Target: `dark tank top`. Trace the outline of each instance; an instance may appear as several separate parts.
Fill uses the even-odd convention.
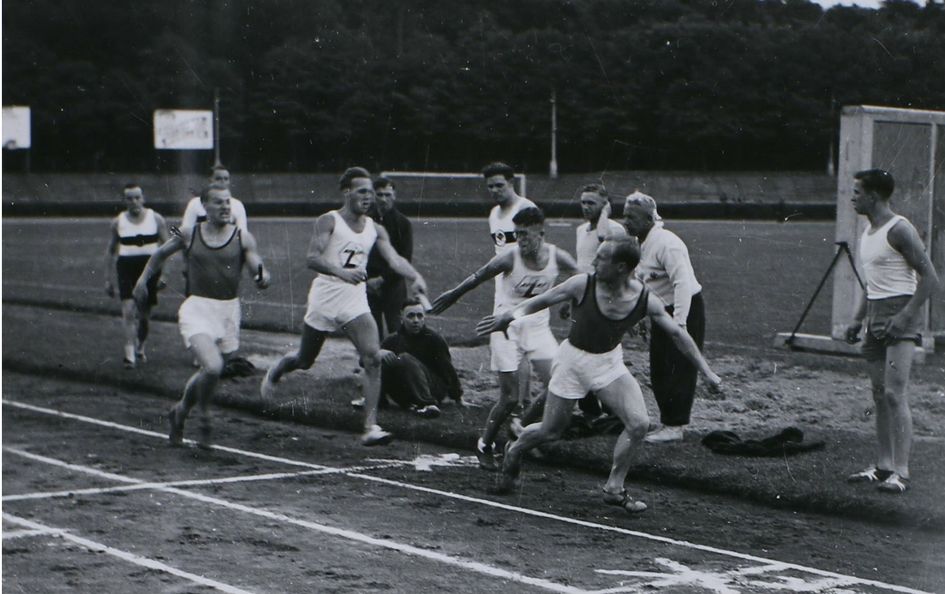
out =
[[[635,306],[625,318],[618,320],[613,320],[604,316],[597,305],[596,294],[596,274],[589,274],[585,291],[581,301],[572,304],[572,325],[568,338],[571,345],[586,352],[597,354],[610,352],[619,345],[625,332],[645,317],[647,311],[648,289],[644,286]]]
[[[188,269],[187,278],[187,294],[220,300],[229,300],[237,298],[239,281],[244,259],[240,230],[236,227],[227,242],[218,247],[209,247],[202,237],[202,224],[197,224],[191,243],[186,252]]]

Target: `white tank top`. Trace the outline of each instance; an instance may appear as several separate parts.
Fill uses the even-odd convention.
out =
[[[120,213],[117,218],[117,231],[119,239],[118,256],[150,256],[159,248],[158,224],[153,210],[145,207],[142,221],[136,224],[129,219],[127,211]]]
[[[914,294],[917,286],[917,279],[915,271],[898,251],[888,243],[888,231],[901,220],[909,224],[903,216],[895,215],[880,228],[872,232],[868,225],[861,236],[859,244],[859,256],[866,277],[867,299],[872,300]]]
[[[494,246],[495,254],[499,255],[516,247],[515,227],[513,219],[518,212],[526,208],[537,206],[530,200],[523,197],[515,206],[506,213],[497,205],[492,208],[488,217],[490,236]],[[495,291],[494,301],[497,305],[501,301],[502,285],[502,274],[495,278]]]
[[[533,270],[527,267],[518,248],[514,250],[514,262],[511,272],[502,274],[501,293],[497,294],[495,312],[506,311],[516,306],[524,301],[547,291],[553,287],[558,275],[558,268],[556,254],[556,248],[553,244],[545,243],[548,249],[548,261],[545,267],[539,271]],[[522,320],[527,320],[529,324],[536,323],[548,323],[550,319],[548,308],[527,316]]]
[[[363,230],[359,233],[354,232],[337,211],[329,211],[335,220],[334,228],[330,236],[325,254],[343,268],[365,271],[369,254],[377,239],[377,232],[373,220],[369,217],[365,217],[365,224]],[[326,274],[320,274],[314,282],[344,282],[336,277]]]

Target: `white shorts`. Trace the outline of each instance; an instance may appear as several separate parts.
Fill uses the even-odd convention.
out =
[[[625,374],[631,375],[623,362],[623,353],[621,345],[606,353],[597,354],[584,351],[573,346],[565,339],[559,346],[552,368],[552,374],[548,388],[551,393],[565,399],[581,399],[590,391],[600,390]]]
[[[552,360],[558,348],[558,344],[547,323],[535,323],[526,319],[514,321],[507,329],[508,338],[501,332],[495,332],[490,335],[491,369],[498,372],[512,372],[518,369],[523,355],[530,360]]]
[[[317,277],[312,283],[308,294],[307,307],[304,319],[304,323],[316,330],[324,332],[333,332],[341,329],[346,324],[364,314],[370,314],[365,283],[360,283],[356,285],[339,281],[330,281]]]
[[[212,299],[199,296],[189,296],[181,305],[178,312],[179,329],[187,348],[191,347],[191,338],[199,334],[207,335],[219,345],[221,352],[225,354],[237,351],[239,346],[239,331],[241,319],[240,299],[222,300]]]

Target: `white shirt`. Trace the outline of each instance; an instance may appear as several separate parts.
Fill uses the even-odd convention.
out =
[[[636,269],[637,278],[644,282],[650,290],[662,299],[665,303],[674,307],[673,316],[675,322],[680,325],[685,325],[689,313],[692,297],[703,289],[696,279],[687,248],[681,239],[658,222],[650,230],[641,246],[641,260]]]
[[[867,299],[874,300],[914,294],[917,287],[917,278],[915,270],[910,266],[901,253],[891,246],[888,241],[888,231],[901,220],[909,224],[908,220],[900,215],[895,215],[881,227],[872,232],[869,225],[860,237],[859,248],[859,255],[866,279]]]
[[[374,221],[369,217],[365,217],[365,226],[359,233],[351,229],[336,209],[330,212],[334,219],[334,228],[330,236],[325,252],[327,258],[332,259],[342,268],[365,271],[369,254],[375,243],[378,236]],[[319,274],[313,281],[313,285],[325,283],[346,283],[340,279],[330,274]]]
[[[576,251],[577,267],[580,272],[589,273],[593,273],[593,261],[596,255],[597,250],[601,242],[597,228],[591,229],[590,222],[585,222],[576,228]],[[619,223],[611,219],[607,219],[608,223],[605,237],[612,236],[625,237],[627,234],[623,226]]]
[[[199,196],[192,198],[188,203],[181,220],[181,227],[191,227],[206,220],[206,212],[200,200]],[[230,200],[231,218],[231,222],[243,231],[248,231],[248,224],[246,211],[245,207],[241,201],[231,196]]]
[[[548,260],[544,268],[540,270],[533,270],[526,265],[519,249],[514,250],[514,263],[511,271],[502,274],[501,292],[497,292],[494,311],[497,313],[508,311],[524,301],[547,291],[553,287],[559,272],[557,262],[556,245],[544,243],[548,250]],[[549,309],[544,309],[538,312],[526,316],[521,320],[527,320],[528,325],[550,323]]]
[[[528,199],[520,196],[517,201],[509,208],[504,210],[498,205],[494,206],[490,212],[489,217],[489,228],[491,237],[495,247],[495,254],[498,255],[510,249],[514,248],[516,243],[515,234],[515,226],[512,220],[517,213],[525,208],[536,207],[535,203]]]

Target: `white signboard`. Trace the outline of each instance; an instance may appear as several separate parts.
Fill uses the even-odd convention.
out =
[[[209,110],[171,110],[167,109],[154,111],[154,145],[156,149],[184,150],[191,149],[214,149],[213,126],[213,112]]]
[[[31,145],[31,116],[30,107],[26,106],[6,106],[2,108],[2,145],[4,149],[12,150],[17,149],[28,149]]]

